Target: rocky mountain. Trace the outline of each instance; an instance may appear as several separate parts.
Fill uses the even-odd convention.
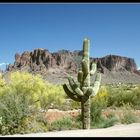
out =
[[[36,49],[32,52],[26,51],[21,54],[17,53],[15,55],[15,60],[14,64],[10,64],[7,68],[7,71],[12,71],[17,70],[26,71],[34,73],[39,73],[46,77],[46,79],[50,81],[55,78],[55,82],[60,80],[58,79],[62,79],[64,80],[68,73],[75,75],[81,66],[80,61],[81,63],[82,55],[82,51],[77,51],[71,52],[67,50],[61,50],[57,52],[52,53],[48,50],[39,48],[40,49]],[[105,79],[101,81],[107,81],[107,82],[104,83],[109,83],[113,78],[114,80],[115,75],[119,74],[120,79],[124,76],[124,80],[118,80],[116,81],[118,82],[122,81],[127,81],[131,82],[132,77],[137,77],[133,79],[139,79],[135,81],[140,83],[140,71],[137,70],[137,66],[134,59],[131,58],[114,55],[107,55],[107,56],[100,58],[92,58],[91,56],[90,61],[92,65],[93,62],[97,63],[98,72],[99,71],[100,71]],[[110,78],[112,74],[113,77],[109,79],[109,82],[106,78]],[[130,80],[127,80],[128,75],[130,75]]]
[[[102,74],[103,73],[105,73],[105,69],[107,69],[107,70],[116,72],[127,71],[134,73],[135,73],[139,72],[137,70],[137,66],[134,59],[126,57],[119,56],[115,55],[107,55],[107,56],[100,58],[93,58],[93,61],[97,63],[98,68],[101,69]]]
[[[36,49],[32,52],[25,51],[22,55],[21,53],[21,55],[17,53],[15,55],[15,61],[13,65],[10,64],[7,68],[8,71],[16,70],[16,69],[20,70],[35,71],[35,72],[40,71],[50,71],[48,70],[52,68],[52,69],[59,68],[65,70],[63,71],[68,71],[68,70],[76,72],[77,68],[78,68],[78,64],[76,59],[81,58],[81,52],[75,51],[76,52],[72,52],[65,50],[61,50],[57,52],[53,53],[51,53],[46,49]]]

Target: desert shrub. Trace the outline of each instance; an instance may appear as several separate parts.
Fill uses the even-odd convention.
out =
[[[108,94],[107,88],[103,86],[102,86],[98,93],[91,101],[91,128],[102,128],[112,126],[117,122],[117,118],[116,118],[115,114],[111,113],[109,114],[108,118],[105,118],[102,113],[103,110],[107,108]]]
[[[105,117],[101,114],[100,118],[98,119],[96,120],[98,121],[92,121],[91,124],[91,128],[105,128],[115,125],[118,121],[118,119],[114,113],[109,113],[108,117],[107,118]]]
[[[124,124],[128,124],[138,122],[138,120],[139,120],[137,116],[135,115],[134,110],[130,104],[123,104],[123,106],[121,108],[122,112],[123,110],[123,115],[120,119],[120,122]]]
[[[140,110],[140,86],[138,86],[138,88],[133,90],[133,96],[132,100],[133,102],[132,103],[134,108]]]
[[[9,88],[9,92],[13,92],[11,93],[19,95],[22,94],[27,97],[28,100],[30,105],[34,105],[36,108],[40,108],[41,107],[40,102],[40,101],[42,97],[42,95],[46,94],[46,85],[45,81],[40,77],[42,76],[37,75],[35,76],[29,73],[25,72],[15,72],[11,73],[8,84]]]
[[[140,99],[139,101],[140,95],[140,88],[138,88],[134,89],[126,86],[121,86],[117,88],[116,87],[112,87],[108,86],[107,88],[108,92],[108,105],[107,105],[108,107],[113,106],[120,107],[124,105],[122,104],[129,104],[133,105],[133,107],[138,109],[140,106]]]
[[[75,127],[73,128],[76,128],[81,129],[82,127],[82,114],[78,114],[74,119],[74,123],[75,122],[73,126]]]
[[[103,125],[103,128],[106,128],[114,125],[119,121],[115,114],[116,113],[109,113],[108,117],[106,119],[105,117],[102,125]]]
[[[38,117],[37,118],[35,117],[39,110],[41,109],[45,110],[50,107],[52,102],[56,107],[61,107],[64,101],[64,92],[62,86],[54,85],[52,85],[43,80],[39,75],[33,75],[28,73],[22,72],[12,72],[7,83],[0,87],[0,117],[2,118],[0,128],[0,133],[4,135],[5,134],[23,133],[32,132],[36,132],[40,131],[41,132],[46,130],[46,122],[42,119]],[[2,78],[1,81],[3,80]]]
[[[47,127],[44,121],[40,120],[36,117],[37,111],[36,112],[35,108],[31,107],[29,101],[25,95],[24,94],[20,94],[8,93],[4,95],[3,98],[0,99],[0,113],[1,119],[0,130],[0,134],[4,135],[9,134],[14,134],[18,133],[22,134],[27,133],[43,132],[47,131]]]
[[[49,131],[60,130],[58,131],[63,130],[68,130],[77,129],[81,129],[82,128],[81,117],[80,115],[74,118],[70,117],[68,117],[68,116],[63,118],[51,123],[52,124],[48,124],[48,129]]]
[[[22,95],[17,95],[12,93],[8,93],[4,95],[2,96],[4,97],[0,98],[0,115],[2,119],[1,122],[1,126],[0,133],[3,134],[12,134],[16,132],[15,130],[17,130],[20,124],[20,121],[24,118],[30,115],[30,110],[28,100],[26,100],[26,97]]]
[[[134,109],[139,109],[140,105],[140,87],[134,88],[135,87],[123,86],[124,85],[116,87],[106,86],[101,88],[99,92],[93,99],[91,103],[91,127],[96,128],[107,127],[111,126],[120,121],[122,123],[129,123],[136,122],[138,121],[138,117],[134,114]],[[102,114],[102,110],[107,108],[110,107],[115,109],[116,107],[121,109],[122,111],[123,109],[123,117],[122,117],[118,119],[116,115],[114,114],[107,118],[104,118]]]
[[[2,76],[1,72],[0,75],[0,88],[4,86],[5,86],[6,83]]]
[[[51,123],[52,124],[49,124],[48,128],[50,131],[55,130],[60,130],[58,131],[63,130],[73,129],[72,128],[73,122],[72,118],[68,117],[65,117],[61,119]]]
[[[96,96],[91,99],[91,106],[90,111],[91,109],[91,122],[93,122],[93,123],[97,122],[102,119],[102,110],[106,108],[107,104],[107,101],[108,95],[107,91],[105,87],[101,87],[101,88]]]
[[[53,108],[62,109],[63,105],[65,101],[65,94],[62,86],[60,85],[55,85],[48,83],[46,83],[46,94],[43,94],[41,100],[41,107],[44,108]]]
[[[108,107],[113,106],[119,106],[122,104],[122,100],[123,92],[122,94],[123,91],[120,87],[118,88],[107,87],[108,91]]]
[[[6,83],[4,77],[3,79],[2,74],[0,74],[0,99],[1,97],[5,92],[5,89],[7,89]]]
[[[48,131],[47,124],[44,123],[44,120],[37,120],[39,119],[35,116],[37,115],[31,115],[31,116],[23,118],[20,123],[19,127],[17,128],[19,129],[18,133],[24,134],[25,133],[36,133],[47,132]]]
[[[63,104],[65,97],[64,91],[61,85],[55,85],[51,84],[44,80],[42,78],[40,75],[33,75],[29,73],[25,72],[13,72],[12,74],[11,72],[10,80],[8,84],[9,84],[9,90],[13,92],[14,93],[20,94],[24,94],[28,99],[30,104],[36,106],[36,108],[41,109],[39,108],[46,109],[50,107],[50,106],[54,105],[54,107],[59,107]]]
[[[91,128],[106,128],[112,126],[114,126],[118,121],[116,117],[113,117],[108,119],[102,118],[99,120],[97,121],[99,122],[91,122]]]

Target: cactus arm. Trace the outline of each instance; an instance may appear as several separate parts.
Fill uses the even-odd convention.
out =
[[[80,84],[80,86],[83,80],[83,72],[81,71],[78,72],[78,78],[77,76],[78,81]]]
[[[95,80],[95,82],[93,88],[92,87],[93,91],[92,96],[95,96],[97,93],[99,89],[101,81],[101,74],[99,73],[97,73]]]
[[[63,88],[65,92],[69,97],[75,101],[81,102],[79,101],[81,101],[80,98],[76,97],[68,88],[66,84],[65,85],[64,83]]]
[[[82,96],[82,101],[85,102],[86,102],[93,93],[93,88],[91,87],[83,87],[84,93],[85,93],[83,97]]]
[[[78,86],[74,80],[70,77],[68,77],[69,83],[72,90],[76,93],[77,93],[78,96],[83,96],[84,95],[82,91]]]
[[[93,75],[96,71],[97,67],[96,63],[92,63],[90,74],[91,75]]]
[[[84,94],[85,94],[88,89],[88,87],[82,87],[82,90]]]
[[[69,84],[66,84],[66,85],[70,92],[74,95],[78,94],[72,90]]]
[[[93,88],[92,87],[88,87],[88,88],[85,94],[83,95],[85,96],[89,96],[93,94]]]

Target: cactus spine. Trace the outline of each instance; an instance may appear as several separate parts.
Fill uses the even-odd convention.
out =
[[[83,51],[82,66],[82,70],[79,70],[78,74],[77,79],[79,83],[79,84],[74,81],[72,77],[68,77],[69,84],[64,84],[63,86],[64,90],[69,97],[75,101],[81,102],[81,109],[83,129],[90,129],[90,99],[91,97],[96,95],[99,89],[100,85],[101,78],[101,74],[99,73],[97,73],[95,80],[95,82],[93,88],[90,84],[90,75],[91,75],[95,74],[97,67],[95,63],[92,63],[91,70],[90,69],[89,51],[90,45],[90,41],[86,38],[85,37],[83,44]]]

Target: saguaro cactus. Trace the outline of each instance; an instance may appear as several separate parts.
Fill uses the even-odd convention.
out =
[[[72,77],[68,77],[69,84],[64,84],[63,86],[64,90],[69,97],[75,101],[81,102],[81,107],[82,119],[83,129],[90,129],[90,99],[91,97],[96,95],[99,89],[100,85],[101,78],[101,74],[99,73],[96,74],[96,76],[95,81],[93,87],[90,84],[90,75],[91,75],[95,74],[97,68],[96,63],[92,63],[91,67],[91,71],[90,68],[89,51],[90,45],[90,41],[86,38],[85,37],[83,44],[83,51],[82,66],[82,70],[79,70],[78,74],[77,79],[79,83],[75,82],[73,78]]]

